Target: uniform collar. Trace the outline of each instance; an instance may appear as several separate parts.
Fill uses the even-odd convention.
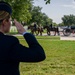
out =
[[[0,35],[4,35],[1,31],[0,34]]]

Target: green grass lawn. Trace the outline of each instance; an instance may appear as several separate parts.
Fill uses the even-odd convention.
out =
[[[48,36],[36,36],[37,39],[40,44],[41,44],[45,51],[46,55],[46,60],[42,62],[36,63],[21,63],[20,66],[20,71],[21,75],[75,75],[75,41],[61,41],[60,42],[59,37],[54,36],[56,37],[50,36],[52,37]],[[26,46],[27,46],[27,44],[23,39],[23,37],[19,36],[16,37],[19,38],[19,39],[21,43],[22,44]]]

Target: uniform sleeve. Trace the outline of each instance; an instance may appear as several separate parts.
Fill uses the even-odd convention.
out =
[[[33,35],[29,33],[28,33],[24,35],[24,37],[26,40],[29,46],[30,47],[26,47],[20,44],[18,40],[19,39],[16,39],[14,45],[13,44],[12,49],[10,53],[10,57],[12,61],[25,62],[37,62],[42,61],[46,58],[45,53],[43,49],[39,43],[37,41]]]

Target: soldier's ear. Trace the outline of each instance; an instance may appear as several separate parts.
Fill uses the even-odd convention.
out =
[[[3,26],[7,25],[7,19],[4,19],[2,23],[2,25],[5,25]]]

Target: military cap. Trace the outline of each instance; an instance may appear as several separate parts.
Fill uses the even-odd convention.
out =
[[[12,9],[10,5],[11,4],[6,3],[8,2],[0,1],[0,11],[4,11],[8,12],[11,16],[12,12]]]

